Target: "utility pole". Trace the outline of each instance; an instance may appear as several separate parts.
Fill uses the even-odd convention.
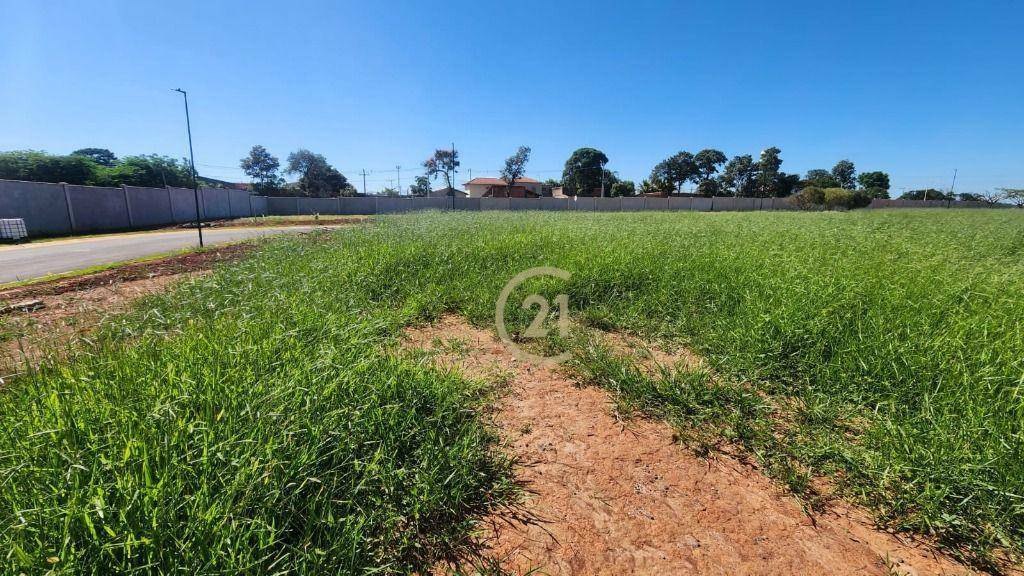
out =
[[[955,169],[954,172],[951,186],[950,191],[950,196],[952,197],[954,192],[958,169]]]
[[[202,221],[200,211],[198,177],[195,167],[193,147],[192,143],[187,95],[187,91],[177,88],[173,90],[182,94],[184,98],[188,138],[190,153],[190,160],[194,189],[194,195],[196,214],[196,226],[198,233],[199,244],[200,248],[204,247],[202,228]]]
[[[449,183],[449,189],[447,192],[448,195],[453,195],[452,189],[454,189],[456,169],[455,170],[456,160],[456,151],[454,142],[452,142],[452,147],[451,176]]]
[[[363,180],[363,191],[364,197],[367,193],[366,180],[367,173],[365,169],[363,169],[361,173]]]
[[[401,182],[401,178],[400,173],[401,167],[400,165],[396,165],[397,176],[398,190],[400,196],[402,192]]]
[[[601,197],[604,198],[605,196],[605,175],[604,171],[603,166],[600,167],[601,173]]]

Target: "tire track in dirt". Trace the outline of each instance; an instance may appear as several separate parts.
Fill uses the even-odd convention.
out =
[[[407,347],[434,350],[438,363],[458,368],[471,377],[510,377],[510,390],[497,404],[494,418],[518,464],[515,475],[528,489],[524,506],[533,519],[526,521],[494,514],[486,520],[480,537],[486,557],[512,573],[576,574],[969,574],[971,570],[924,544],[876,529],[862,510],[839,503],[811,519],[794,499],[752,467],[725,455],[703,460],[679,446],[669,425],[638,417],[625,422],[616,419],[610,397],[598,388],[580,388],[555,369],[520,362],[490,333],[451,315],[432,326],[407,331]]]

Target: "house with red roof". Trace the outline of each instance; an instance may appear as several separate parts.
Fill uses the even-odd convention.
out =
[[[515,181],[511,189],[505,180],[498,178],[475,178],[463,184],[470,197],[476,198],[481,197],[488,197],[503,198],[507,197],[518,198],[533,198],[542,196],[543,185],[540,181],[525,177]]]

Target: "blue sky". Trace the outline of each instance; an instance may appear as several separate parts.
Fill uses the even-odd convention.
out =
[[[197,163],[201,174],[233,180],[244,179],[236,164],[252,144],[261,143],[282,159],[298,146],[321,152],[360,187],[359,169],[371,170],[369,189],[385,187],[400,164],[405,185],[434,148],[456,143],[462,157],[461,178],[494,173],[519,144],[534,148],[528,174],[541,179],[556,176],[575,147],[597,146],[610,157],[609,168],[639,182],[659,160],[681,149],[719,148],[731,156],[777,146],[783,150],[783,170],[802,173],[849,157],[860,170],[886,170],[894,188],[949,187],[954,169],[959,169],[958,192],[1024,184],[1024,50],[1019,41],[1024,4],[1016,1],[958,2],[461,2],[157,2],[0,0],[0,150],[32,148],[61,154],[85,146],[108,147],[118,154],[157,153],[181,157],[187,152],[180,98],[171,88],[189,89]]]

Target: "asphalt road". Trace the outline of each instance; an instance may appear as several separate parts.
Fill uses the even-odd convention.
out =
[[[96,266],[151,256],[199,246],[195,229],[154,232],[107,235],[88,238],[70,239],[11,246],[0,246],[0,284],[73,271]],[[227,243],[275,234],[305,232],[311,230],[312,226],[292,226],[286,227],[243,228],[221,228],[203,229],[204,242],[207,246]]]

